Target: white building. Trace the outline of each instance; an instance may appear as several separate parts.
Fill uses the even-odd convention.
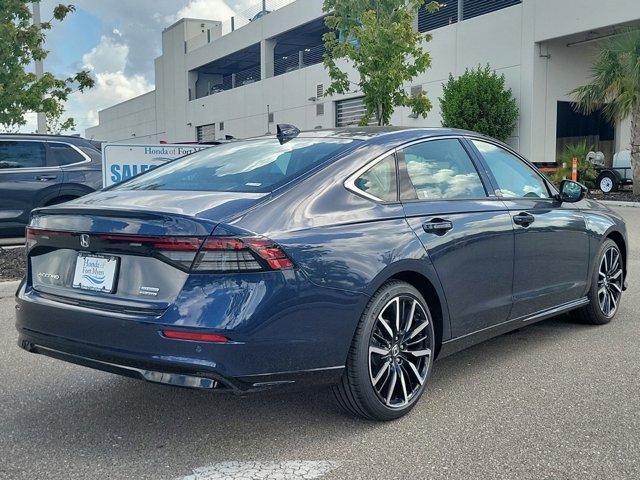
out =
[[[321,0],[297,0],[224,35],[222,22],[183,18],[162,33],[162,54],[155,62],[156,90],[99,112],[99,125],[86,131],[89,138],[121,142],[192,142],[232,136],[239,138],[274,132],[276,123],[291,123],[302,129],[326,128],[357,122],[362,112],[359,92],[329,98],[322,95],[330,80],[322,64],[322,35],[325,30]],[[412,90],[423,88],[435,105],[427,118],[411,118],[409,109],[396,108],[391,124],[405,126],[440,126],[439,97],[449,74],[460,75],[465,69],[487,64],[504,75],[518,102],[521,113],[518,126],[510,143],[535,162],[555,162],[557,150],[583,136],[610,159],[614,151],[629,148],[629,122],[612,126],[597,114],[587,117],[576,114],[571,107],[569,91],[587,81],[595,49],[600,41],[627,25],[640,25],[640,0],[448,0],[438,13],[429,15],[419,11],[417,29],[430,32],[434,38],[426,45],[433,58],[433,67],[405,87]]]

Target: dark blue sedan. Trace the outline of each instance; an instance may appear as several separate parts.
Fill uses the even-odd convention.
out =
[[[434,360],[489,338],[569,310],[590,324],[606,324],[617,314],[625,286],[627,247],[625,224],[614,212],[585,196],[585,187],[566,180],[558,191],[533,166],[506,145],[474,133],[443,129],[351,129],[300,133],[294,128],[281,128],[278,136],[234,142],[186,156],[121,184],[64,204],[35,210],[28,231],[28,274],[17,295],[17,324],[20,346],[25,350],[111,372],[160,383],[240,393],[301,384],[330,384],[344,409],[369,419],[390,420],[409,412],[427,387]]]

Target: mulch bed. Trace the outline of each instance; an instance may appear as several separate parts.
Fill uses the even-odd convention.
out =
[[[606,194],[599,190],[595,190],[590,192],[590,196],[595,199],[600,200],[620,201],[625,202],[640,202],[640,196],[632,194],[632,190],[623,190]]]
[[[26,253],[24,248],[14,248],[8,249],[0,247],[0,281],[18,280],[24,277],[26,265]]]

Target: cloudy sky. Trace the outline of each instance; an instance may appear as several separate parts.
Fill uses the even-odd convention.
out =
[[[45,62],[45,69],[61,76],[68,75],[83,68],[91,70],[96,80],[95,88],[83,94],[74,94],[67,105],[68,114],[76,119],[77,131],[84,134],[85,128],[96,124],[98,110],[154,89],[153,61],[161,52],[161,31],[179,18],[188,17],[227,20],[236,12],[242,12],[260,3],[259,0],[67,0],[76,6],[77,11],[61,23],[56,24],[48,34],[47,45],[50,53]],[[50,20],[52,8],[62,0],[42,0],[42,20]],[[21,130],[26,132],[35,131],[35,115],[29,115],[28,124]]]

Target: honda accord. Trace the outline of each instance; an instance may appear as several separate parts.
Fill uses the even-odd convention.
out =
[[[428,387],[434,360],[487,339],[570,310],[588,324],[606,324],[618,313],[625,284],[627,245],[625,225],[618,215],[589,197],[581,184],[565,180],[558,189],[510,147],[483,135],[448,129],[360,128],[302,132],[291,126],[279,126],[278,135],[233,142],[186,156],[114,186],[58,206],[35,209],[27,231],[28,273],[17,293],[17,326],[20,346],[27,351],[110,372],[166,384],[239,393],[306,384],[331,384],[338,403],[351,413],[370,419],[391,420],[408,413]]]

